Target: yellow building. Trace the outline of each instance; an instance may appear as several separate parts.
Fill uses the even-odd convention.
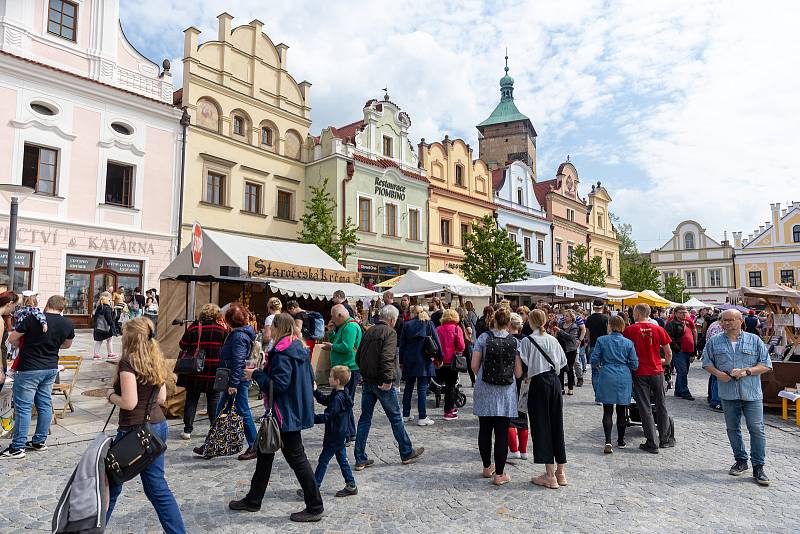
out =
[[[781,203],[771,204],[771,219],[743,240],[741,232],[734,232],[734,262],[735,266],[734,279],[734,286],[760,287],[780,283],[795,287],[800,276],[800,202],[794,202],[781,211]]]
[[[192,221],[199,221],[205,228],[250,236],[294,240],[299,230],[298,220],[304,205],[305,144],[311,120],[309,102],[310,82],[297,83],[287,70],[287,45],[273,43],[262,30],[263,24],[257,20],[231,30],[232,15],[223,12],[219,17],[217,39],[198,45],[199,30],[191,26],[185,32],[183,71],[183,89],[176,93],[176,101],[187,108],[191,121],[188,131],[185,169],[181,241],[184,247],[188,242]]]
[[[472,160],[472,148],[461,139],[452,140],[446,135],[443,141],[427,144],[423,138],[419,144],[419,157],[420,167],[425,169],[431,185],[428,214],[429,242],[428,270],[432,272],[443,271],[459,274],[459,268],[464,258],[463,248],[465,237],[471,230],[471,224],[486,215],[492,215],[494,211],[489,169],[482,159]]]
[[[606,287],[613,288],[621,288],[620,274],[619,241],[609,215],[609,205],[612,200],[606,189],[598,181],[596,185],[592,185],[592,189],[588,196],[589,213],[588,220],[588,243],[591,257],[600,257],[606,273]]]

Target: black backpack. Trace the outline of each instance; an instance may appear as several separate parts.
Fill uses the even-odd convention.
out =
[[[517,339],[510,335],[503,338],[495,336],[493,332],[489,331],[485,346],[483,357],[483,369],[482,380],[488,384],[499,385],[509,385],[514,383],[514,373],[515,361],[517,350]]]

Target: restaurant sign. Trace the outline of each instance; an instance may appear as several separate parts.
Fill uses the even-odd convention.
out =
[[[317,281],[360,284],[360,275],[354,272],[333,270],[316,267],[304,266],[273,261],[252,256],[248,256],[248,272],[250,277]]]
[[[374,194],[379,195],[386,198],[404,201],[406,194],[406,186],[395,184],[387,180],[382,179],[379,177],[375,177]]]

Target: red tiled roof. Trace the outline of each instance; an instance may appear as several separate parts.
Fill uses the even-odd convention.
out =
[[[0,50],[0,54],[12,57],[21,61],[40,66],[47,69],[57,72],[64,73],[89,82],[116,90],[170,107],[174,107],[172,104],[125,89],[112,85],[84,76],[37,61],[4,51]]]
[[[415,179],[428,183],[427,178],[419,174],[401,168],[398,163],[392,160],[384,158],[377,159],[377,160],[366,157],[359,154],[354,154],[353,157],[356,161],[382,168],[389,168],[391,167],[396,168],[401,171],[403,175]]]
[[[182,102],[182,94],[183,92],[182,88],[175,91],[174,90],[173,97],[173,105],[178,106],[180,106]]]
[[[492,184],[493,192],[496,192],[503,187],[505,180],[505,173],[506,167],[500,167],[492,170]]]
[[[555,187],[557,184],[557,178],[549,180],[534,184],[534,191],[537,199],[541,207],[545,210],[547,209],[546,200],[546,195],[550,190],[551,185]]]
[[[365,124],[363,119],[362,119],[341,127],[331,127],[331,131],[334,137],[342,139],[354,138],[356,134],[364,128]]]

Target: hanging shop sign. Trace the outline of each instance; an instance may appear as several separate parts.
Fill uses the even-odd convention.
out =
[[[359,273],[344,271],[331,270],[317,267],[295,265],[249,256],[248,261],[248,276],[262,278],[287,279],[359,284],[360,277]]]

